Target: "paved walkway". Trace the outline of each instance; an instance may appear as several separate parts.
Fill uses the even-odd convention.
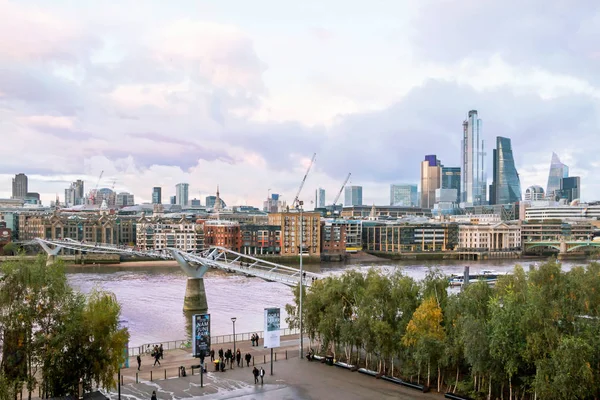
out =
[[[152,391],[156,391],[158,399],[194,398],[245,399],[367,399],[371,398],[386,399],[441,399],[443,395],[430,393],[426,394],[365,375],[337,367],[328,366],[319,362],[311,362],[298,358],[298,338],[282,337],[281,348],[277,349],[277,360],[274,364],[274,375],[270,376],[270,350],[259,347],[252,347],[248,341],[237,344],[243,354],[249,352],[254,355],[254,362],[257,368],[263,367],[266,372],[264,384],[255,385],[252,373],[252,361],[249,367],[235,367],[224,372],[214,372],[214,366],[209,366],[208,373],[203,375],[204,387],[200,387],[200,376],[196,370],[192,377],[190,366],[200,363],[197,359],[192,358],[189,350],[174,350],[165,353],[165,359],[161,360],[162,366],[152,367],[150,356],[142,356],[142,367],[136,384],[137,363],[133,357],[130,361],[130,368],[122,370],[124,384],[121,389],[121,397],[128,400],[141,399],[150,399]],[[180,365],[185,365],[188,375],[184,377],[178,377],[178,369]],[[223,349],[233,348],[233,344],[224,344]],[[117,393],[111,393],[110,398],[117,399]],[[285,349],[288,349],[288,360],[285,359]],[[149,381],[151,370],[153,380]],[[168,376],[165,380],[165,370]]]

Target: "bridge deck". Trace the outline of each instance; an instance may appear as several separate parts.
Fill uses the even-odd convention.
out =
[[[79,252],[113,254],[151,258],[159,260],[175,260],[179,261],[183,260],[196,269],[196,271],[190,271],[182,266],[183,270],[191,276],[201,277],[206,269],[211,268],[259,278],[292,286],[298,285],[300,281],[300,273],[299,269],[271,262],[240,253],[221,247],[212,247],[193,254],[170,248],[163,251],[152,250],[148,251],[143,251],[130,247],[99,243],[86,243],[69,239],[63,240],[48,240],[39,238],[34,241],[41,245],[47,253],[53,253],[60,249],[67,249]],[[321,274],[310,272],[303,272],[303,285],[310,286],[313,280],[323,278]],[[48,247],[54,245],[54,249]]]

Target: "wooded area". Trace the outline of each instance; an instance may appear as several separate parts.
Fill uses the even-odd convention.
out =
[[[448,391],[483,399],[575,399],[598,398],[600,391],[600,264],[594,263],[564,272],[556,261],[549,261],[527,272],[517,265],[513,274],[501,277],[494,288],[483,282],[473,282],[458,293],[448,293],[448,278],[437,271],[431,271],[423,281],[418,282],[400,272],[386,273],[372,269],[366,274],[353,271],[317,281],[305,292],[303,301],[304,331],[319,344],[318,353],[332,352],[338,360],[435,387],[439,391]],[[295,288],[296,305],[286,305],[289,327],[298,327],[297,305],[299,290]]]

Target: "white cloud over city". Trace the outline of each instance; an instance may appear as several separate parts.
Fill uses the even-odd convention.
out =
[[[93,187],[101,170],[105,170],[101,185],[135,193],[137,201],[150,201],[152,186],[163,186],[163,197],[174,195],[177,182],[190,182],[190,198],[202,198],[219,188],[226,203],[259,205],[271,189],[291,201],[314,151],[318,159],[301,196],[306,201],[313,199],[315,187],[324,187],[331,202],[349,171],[352,184],[363,185],[364,203],[388,203],[390,183],[418,183],[420,162],[426,154],[436,154],[446,166],[459,166],[462,122],[470,108],[480,111],[488,156],[488,176],[491,180],[491,156],[497,135],[511,138],[523,189],[534,184],[545,186],[552,151],[557,152],[573,174],[581,176],[583,200],[600,199],[599,153],[600,57],[600,3],[584,0],[574,5],[563,0],[503,1],[326,1],[308,1],[297,4],[274,1],[121,1],[117,2],[0,0],[0,132],[3,150],[0,165],[0,197],[10,197],[10,178],[21,171],[29,176],[30,191],[40,192],[45,203],[63,194],[70,181],[84,178],[87,190]]]

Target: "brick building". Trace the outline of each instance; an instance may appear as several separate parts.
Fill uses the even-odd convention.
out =
[[[281,250],[281,228],[277,225],[265,225],[244,224],[240,225],[241,235],[241,244],[242,248],[241,253],[250,255],[271,254],[280,254]]]
[[[203,225],[205,247],[219,246],[238,252],[240,252],[242,248],[242,238],[240,224],[237,222],[221,220],[198,220],[198,223]]]
[[[315,256],[320,256],[320,238],[321,234],[320,217],[320,212],[305,212],[301,213],[296,211],[291,212],[286,212],[269,214],[269,225],[279,225],[281,232],[281,255],[286,256],[300,255],[301,218],[302,220],[302,230],[303,242],[302,247],[304,255]]]
[[[334,221],[323,221],[321,225],[321,259],[326,261],[341,260],[345,259],[346,255],[346,224],[335,223]]]

